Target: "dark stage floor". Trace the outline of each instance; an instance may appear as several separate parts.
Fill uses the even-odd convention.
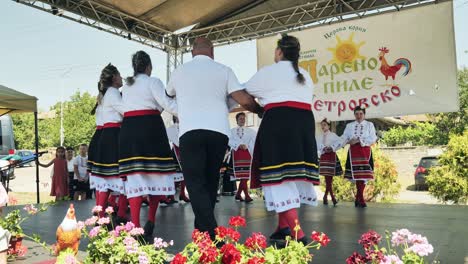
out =
[[[325,232],[332,240],[328,247],[322,248],[319,252],[314,252],[314,263],[345,263],[345,259],[360,247],[357,242],[361,234],[372,228],[383,235],[386,230],[392,231],[402,228],[407,228],[411,231],[428,237],[429,242],[433,245],[435,250],[430,259],[436,258],[441,263],[468,263],[468,206],[418,205],[396,204],[371,204],[365,209],[357,209],[350,203],[340,203],[338,207],[325,206],[311,207],[306,206],[300,209],[300,215],[303,229],[308,233],[314,230]],[[252,232],[261,232],[268,236],[276,226],[276,219],[274,214],[266,211],[262,200],[257,200],[250,204],[235,202],[233,197],[222,197],[216,209],[218,224],[223,225],[227,223],[230,216],[241,215],[247,219],[247,228],[240,230],[244,237]],[[189,204],[182,203],[160,208],[157,214],[157,225],[155,231],[156,236],[175,241],[175,246],[169,251],[174,252],[181,249],[184,245],[190,241],[194,218]],[[23,224],[26,234],[37,233],[50,245],[55,242],[55,231],[65,215],[69,203],[65,202],[51,207],[45,212],[31,218]],[[89,217],[91,208],[95,205],[93,201],[75,203],[78,220],[83,220]],[[85,251],[86,241],[83,241],[79,249]],[[142,211],[142,218],[146,220],[146,211],[145,207]],[[4,209],[5,214],[14,207]],[[31,259],[26,263],[33,263]]]

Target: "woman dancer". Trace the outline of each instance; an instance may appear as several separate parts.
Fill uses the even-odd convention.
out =
[[[284,242],[285,237],[289,235],[301,242],[307,243],[307,239],[300,227],[297,211],[301,204],[317,206],[317,197],[314,187],[319,181],[316,140],[314,135],[315,127],[314,117],[311,108],[313,89],[313,84],[307,72],[298,67],[300,47],[298,39],[292,36],[284,35],[277,43],[277,47],[275,51],[275,64],[265,67],[255,74],[246,84],[246,89],[248,93],[256,97],[265,110],[257,135],[252,166],[252,187],[262,187],[264,193],[267,210],[277,212],[279,219],[278,229],[269,237],[274,242]]]
[[[150,242],[153,232],[156,212],[160,201],[167,195],[175,194],[174,175],[176,171],[176,165],[173,159],[165,127],[160,114],[163,108],[168,109],[176,109],[175,101],[166,96],[164,86],[159,79],[151,77],[152,67],[150,56],[143,51],[139,51],[132,56],[132,64],[134,71],[134,76],[127,78],[127,84],[122,88],[122,99],[128,110],[125,112],[120,135],[119,165],[120,175],[127,178],[125,188],[130,205],[131,220],[138,228],[140,224],[140,211],[143,197],[149,195],[150,199],[150,206],[148,214],[148,220],[144,227],[146,240]],[[173,102],[172,108],[167,102]]]
[[[321,121],[321,128],[323,132],[317,139],[317,146],[320,157],[319,170],[319,174],[325,177],[326,187],[325,193],[323,199],[323,204],[328,205],[327,195],[330,194],[334,207],[338,202],[334,196],[333,189],[333,176],[341,176],[343,172],[340,161],[336,153],[337,149],[341,148],[342,142],[341,138],[334,133],[330,131],[331,124],[326,118]]]

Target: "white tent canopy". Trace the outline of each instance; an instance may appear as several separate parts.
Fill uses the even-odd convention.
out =
[[[37,98],[17,91],[7,87],[0,85],[0,116],[5,114],[12,113],[16,113],[37,112]]]

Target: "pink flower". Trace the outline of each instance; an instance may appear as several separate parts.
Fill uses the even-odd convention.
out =
[[[127,222],[125,226],[125,230],[128,232],[129,232],[136,226],[131,222]]]
[[[110,215],[110,213],[111,215],[114,211],[113,207],[110,206],[106,208],[105,211],[106,213]]]
[[[142,253],[139,257],[138,259],[140,264],[148,264],[149,262],[149,260],[147,256],[145,255],[147,254]]]
[[[125,226],[121,225],[120,225],[115,228],[115,232],[118,234],[122,233],[121,232],[126,230]]]
[[[98,224],[101,225],[106,225],[110,223],[110,218],[108,217],[104,217],[106,218],[101,218],[98,220]]]
[[[429,254],[433,253],[433,247],[431,244],[425,243],[427,244],[415,244],[410,247],[407,249],[409,252],[413,252],[422,257],[424,256],[428,256]]]
[[[85,225],[87,226],[91,226],[95,225],[98,219],[98,217],[94,216],[90,218],[89,217],[86,221],[85,219]]]
[[[78,229],[81,230],[84,228],[85,224],[83,221],[78,221],[77,224]]]
[[[125,238],[123,242],[126,246],[134,245],[134,244],[138,242],[133,238],[134,237],[128,236],[126,237]]]
[[[75,256],[73,255],[67,255],[65,259],[65,264],[79,264],[79,263]]]
[[[408,239],[409,243],[414,244],[429,244],[427,238],[422,236],[419,234],[410,234],[409,236],[408,234]]]
[[[27,205],[23,208],[28,214],[33,215],[37,214],[38,210],[33,204],[28,204],[30,205]]]
[[[98,206],[95,206],[92,210],[93,213],[97,213],[102,212],[102,206],[96,205]]]
[[[380,262],[379,264],[404,264],[397,255],[387,255],[389,256],[384,256],[384,257]]]
[[[111,245],[114,244],[115,240],[115,238],[111,236],[111,237],[108,238],[106,242]]]
[[[170,244],[172,247],[173,243],[172,239],[170,243],[165,242],[162,238],[154,238],[154,244],[153,244],[156,249],[158,249],[167,248]]]
[[[407,229],[401,229],[399,230],[394,231],[396,232],[392,232],[392,237],[391,241],[393,246],[397,246],[406,244],[407,242],[408,244],[408,236],[412,235],[412,233]]]
[[[97,226],[92,229],[91,230],[89,233],[89,237],[94,238],[92,237],[96,237],[99,233],[101,227],[99,226]]]
[[[136,236],[144,234],[144,229],[142,228],[133,228],[133,229],[129,231],[129,234],[132,236]]]

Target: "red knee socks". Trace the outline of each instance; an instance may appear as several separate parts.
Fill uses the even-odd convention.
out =
[[[300,239],[304,237],[304,233],[302,229],[303,228],[300,228],[300,223],[298,217],[297,211],[295,208],[281,213],[284,214],[287,224],[290,228],[292,237],[296,239]],[[299,226],[300,229],[298,231],[295,231],[296,226]]]
[[[140,212],[143,199],[141,196],[139,196],[137,197],[129,198],[128,201],[130,205],[131,218],[131,222],[137,227],[140,227]]]
[[[280,212],[282,213],[278,213],[278,226],[277,231],[284,228],[289,227],[288,222],[286,218],[286,214],[285,216],[284,212]]]
[[[164,200],[164,196],[157,196],[151,195],[149,199],[150,204],[149,205],[148,217],[148,221],[155,223],[156,214],[159,203],[163,198]]]
[[[364,204],[365,204],[364,194],[365,186],[365,182],[363,181],[356,181],[357,193],[356,198],[359,203]]]
[[[97,192],[100,194],[97,197],[97,205],[102,207],[102,211],[99,213],[99,217],[105,217],[105,210],[107,205],[109,194],[108,190],[107,192]]]
[[[187,200],[187,197],[185,193],[186,185],[185,186],[185,181],[181,181],[180,184],[180,193],[179,198],[183,198],[181,199],[186,198]]]
[[[128,205],[128,201],[125,195],[121,194],[120,196],[119,194],[118,205],[118,209],[117,216],[122,218],[126,218],[127,211]]]
[[[116,208],[117,204],[117,197],[119,196],[111,194],[110,196],[109,194],[108,202],[109,206],[114,207],[112,208]]]

